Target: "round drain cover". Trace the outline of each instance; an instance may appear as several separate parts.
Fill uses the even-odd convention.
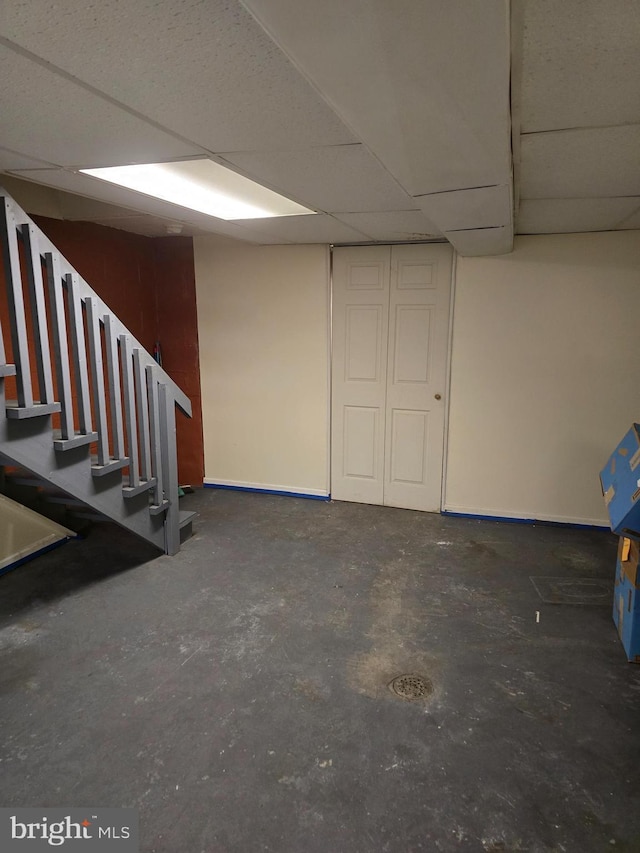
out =
[[[412,700],[428,698],[433,691],[433,686],[430,680],[422,676],[411,674],[404,674],[393,679],[389,686],[392,692],[396,695],[404,699]]]

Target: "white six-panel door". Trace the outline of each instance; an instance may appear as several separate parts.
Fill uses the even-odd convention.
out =
[[[333,253],[332,447],[332,498],[430,511],[440,510],[443,450],[451,263],[451,248],[447,244],[338,248]]]

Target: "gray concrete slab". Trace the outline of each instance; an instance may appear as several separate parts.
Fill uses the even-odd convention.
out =
[[[0,806],[125,806],[139,808],[143,851],[151,853],[286,853],[444,851],[640,851],[640,668],[627,663],[612,622],[610,604],[551,604],[543,601],[530,577],[561,579],[554,586],[585,602],[613,584],[616,540],[610,533],[459,519],[379,507],[207,490],[181,500],[181,508],[199,510],[195,536],[171,559],[113,525],[96,525],[89,535],[0,578]],[[405,672],[430,679],[434,691],[426,700],[406,701],[392,694],[388,682]]]

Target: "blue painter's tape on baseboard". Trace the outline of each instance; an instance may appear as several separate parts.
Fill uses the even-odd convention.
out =
[[[330,495],[318,495],[301,492],[287,491],[283,491],[272,489],[266,489],[255,487],[240,486],[225,484],[219,484],[207,482],[203,484],[205,488],[228,490],[253,493],[292,497],[328,502],[332,499]]]
[[[447,510],[441,510],[441,515],[452,517],[465,518],[475,520],[493,521],[514,524],[541,525],[555,527],[577,529],[589,529],[607,531],[611,530],[608,526],[602,525],[595,525],[570,522],[563,522],[544,520],[540,520],[533,518],[525,518],[498,516],[458,512]]]
[[[0,570],[0,576],[13,570],[18,568],[34,559],[67,543],[71,537],[68,537],[52,543],[26,556],[21,558]],[[80,537],[72,537],[75,538],[82,538]]]

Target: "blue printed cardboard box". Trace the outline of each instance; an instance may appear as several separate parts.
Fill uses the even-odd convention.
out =
[[[618,445],[600,474],[603,495],[609,516],[611,529],[619,535],[640,540],[640,425],[634,424]]]
[[[613,619],[629,662],[640,663],[640,543],[624,537],[619,542],[613,605]]]

